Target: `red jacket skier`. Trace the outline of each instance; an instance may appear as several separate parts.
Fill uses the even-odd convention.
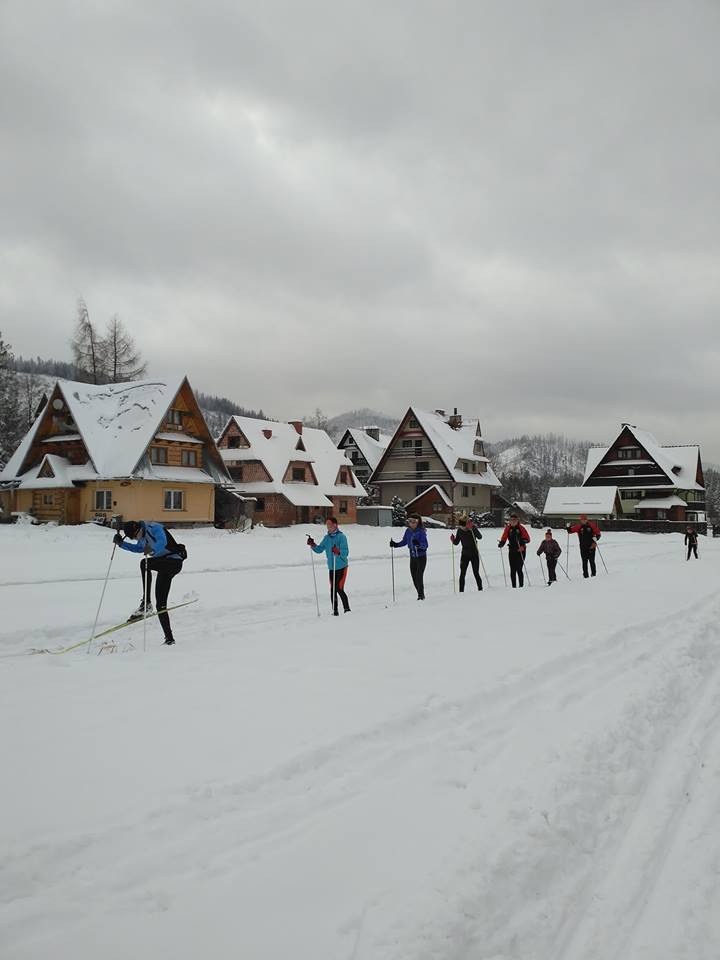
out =
[[[524,585],[524,575],[523,570],[526,547],[530,540],[530,536],[525,528],[519,522],[518,515],[512,514],[509,521],[504,530],[498,545],[501,549],[508,544],[510,570],[512,587],[514,588],[519,585],[521,589]]]
[[[601,536],[601,531],[595,522],[588,520],[587,514],[580,514],[579,523],[572,525],[568,524],[566,530],[570,533],[577,533],[582,561],[583,577],[588,578],[588,564],[593,578],[596,576],[596,567],[595,558],[597,543]]]

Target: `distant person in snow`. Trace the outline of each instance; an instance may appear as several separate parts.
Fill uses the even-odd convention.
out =
[[[583,577],[588,579],[588,564],[592,577],[596,577],[596,557],[597,541],[602,536],[599,528],[594,522],[589,520],[586,514],[580,514],[579,523],[572,525],[568,524],[566,528],[569,534],[577,533],[582,563]]]
[[[557,564],[562,551],[558,543],[553,537],[551,529],[547,529],[544,538],[537,551],[537,556],[545,555],[548,573],[548,586],[557,581],[556,572]]]
[[[449,536],[453,545],[461,544],[459,591],[464,592],[467,568],[471,566],[478,590],[482,590],[483,586],[479,571],[479,549],[476,542],[482,538],[482,534],[474,525],[471,518],[461,520],[456,533]]]
[[[698,535],[694,526],[688,525],[685,533],[684,542],[688,549],[686,560],[690,560],[691,554],[698,560]]]
[[[524,586],[524,567],[526,547],[530,540],[530,536],[525,527],[520,524],[517,514],[512,514],[509,521],[504,530],[498,545],[501,549],[508,543],[508,556],[510,568],[511,582],[513,588]]]
[[[427,556],[428,544],[427,535],[420,516],[416,513],[411,513],[406,518],[407,526],[402,541],[390,540],[390,547],[394,549],[407,546],[410,554],[410,570],[413,583],[417,592],[417,600],[425,600],[424,581],[424,574],[427,562]]]
[[[317,554],[325,553],[329,572],[331,600],[334,616],[338,616],[338,597],[340,598],[345,613],[350,612],[349,602],[344,588],[347,579],[349,550],[347,537],[339,528],[337,518],[330,516],[326,521],[327,533],[318,545],[312,537],[307,537],[307,544]]]
[[[175,643],[171,628],[169,615],[166,610],[172,579],[181,572],[184,560],[188,557],[185,546],[177,543],[172,535],[161,523],[129,520],[121,526],[127,540],[117,532],[114,538],[114,543],[124,550],[145,555],[140,565],[143,588],[143,597],[138,608],[129,616],[129,621],[140,619],[152,612],[151,592],[152,584],[152,572],[156,572],[155,602],[158,618],[164,633],[166,646]]]

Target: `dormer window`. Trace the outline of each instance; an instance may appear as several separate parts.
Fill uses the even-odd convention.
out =
[[[304,482],[306,477],[305,476],[305,468],[301,467],[293,467],[292,472],[292,477],[293,481],[297,481]]]

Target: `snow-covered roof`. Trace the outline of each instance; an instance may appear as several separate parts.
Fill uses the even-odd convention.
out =
[[[202,445],[202,441],[183,432],[171,432],[159,432],[155,434],[155,439],[176,442],[181,442],[187,444],[197,444]]]
[[[347,432],[351,437],[358,449],[367,462],[372,471],[376,468],[383,454],[387,448],[392,438],[391,436],[380,433],[380,440],[376,440],[365,431],[359,428],[348,428]]]
[[[439,456],[454,482],[458,483],[500,487],[501,485],[494,472],[487,457],[474,453],[475,441],[480,439],[477,423],[472,421],[465,423],[458,429],[451,428],[445,417],[437,413],[412,407],[412,413]],[[483,473],[466,474],[459,466],[460,459],[485,464],[487,468]]]
[[[338,449],[325,430],[303,427],[302,434],[298,434],[293,424],[234,416],[233,420],[249,443],[250,447],[222,449],[221,453],[225,462],[232,461],[261,461],[271,478],[266,481],[235,481],[235,489],[255,495],[280,494],[297,506],[315,506],[332,507],[330,497],[356,498],[367,496],[366,491],[359,482],[342,450]],[[311,464],[318,485],[307,482],[284,480],[290,462],[305,462]],[[341,467],[352,472],[355,486],[335,483]],[[304,450],[296,449],[301,439]],[[268,438],[264,432],[271,432]]]
[[[613,511],[617,496],[617,486],[593,486],[591,487],[551,487],[548,492],[543,513],[547,516],[560,516],[577,515],[583,513],[593,516],[601,516],[610,515]]]
[[[98,385],[57,380],[56,388],[76,426],[77,432],[51,437],[52,443],[66,441],[72,437],[82,439],[90,459],[91,471],[81,479],[109,479],[136,476],[151,476],[156,479],[174,479],[168,475],[162,478],[149,469],[145,453],[154,436],[187,442],[202,442],[182,433],[157,434],[166,414],[185,382],[185,377],[170,380],[148,380],[125,383]],[[0,481],[20,480],[22,487],[34,480],[33,470],[18,475],[46,413],[44,408],[0,476]],[[182,479],[189,482],[203,482],[212,481],[208,473],[191,468],[182,468]]]
[[[72,487],[75,481],[85,481],[94,479],[96,474],[91,464],[75,465],[70,463],[66,458],[55,455],[47,454],[33,467],[22,476],[22,487],[28,489],[46,489],[62,487]],[[53,476],[40,476],[46,466],[51,468]]]
[[[686,502],[677,496],[673,495],[661,498],[649,498],[641,500],[636,506],[635,510],[652,509],[670,509],[675,506],[687,507]]]
[[[529,502],[523,501],[515,501],[513,506],[525,513],[531,516],[540,516],[540,512]]]
[[[452,501],[442,487],[437,484],[432,484],[420,494],[411,500],[407,502],[406,507],[409,508],[414,503],[427,495],[429,491],[434,490],[440,498],[445,504],[447,506],[452,508],[453,504]]]
[[[654,461],[665,473],[670,484],[682,489],[693,490],[700,490],[704,489],[696,480],[699,451],[698,445],[674,446],[662,446],[650,432],[628,425],[626,428],[652,459],[609,461],[608,466],[619,465],[625,466],[648,465]],[[593,447],[588,450],[584,476],[584,483],[598,466],[611,447]],[[642,479],[642,475],[635,474],[633,481]]]

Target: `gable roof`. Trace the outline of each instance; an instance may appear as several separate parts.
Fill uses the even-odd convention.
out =
[[[560,516],[584,513],[591,515],[610,515],[614,510],[618,494],[616,486],[592,486],[590,487],[551,487],[548,491],[543,514]]]
[[[478,421],[469,421],[457,429],[452,428],[440,414],[411,406],[403,417],[394,434],[375,471],[379,470],[395,444],[406,421],[411,416],[417,421],[448,473],[451,480],[456,483],[498,487],[502,487],[486,456],[474,454],[475,440],[481,440]],[[469,474],[458,468],[458,460],[466,460],[486,464],[486,470],[481,473]]]
[[[345,433],[341,441],[344,440],[345,436],[349,435],[367,462],[371,470],[375,469],[379,463],[384,453],[393,438],[386,434],[380,434],[380,441],[376,440],[360,428],[348,428]]]
[[[689,490],[702,490],[705,488],[697,483],[697,470],[700,454],[699,445],[664,446],[659,443],[653,434],[628,424],[623,426],[621,432],[627,430],[665,474],[670,485]],[[603,448],[595,447],[588,450],[583,481],[585,483],[617,441],[617,437],[613,443]],[[622,466],[630,466],[648,461],[622,461]]]
[[[525,501],[515,501],[513,504],[514,507],[531,516],[540,516],[540,511],[537,510],[532,503]]]
[[[228,421],[236,424],[250,445],[246,447],[224,448],[220,451],[224,461],[261,461],[270,475],[271,480],[253,481],[234,481],[236,490],[253,494],[280,494],[297,506],[332,506],[329,497],[363,497],[367,495],[354,473],[349,461],[324,430],[304,427],[302,433],[304,451],[297,450],[298,433],[292,424],[238,416],[234,416]],[[311,465],[317,479],[318,485],[283,479],[291,462],[305,462]],[[341,466],[352,473],[355,485],[340,485],[336,482]],[[266,438],[265,431],[271,431],[271,436]]]
[[[162,424],[169,408],[188,380],[184,377],[169,380],[148,380],[114,384],[98,385],[58,380],[52,393],[64,401],[87,451],[96,479],[107,479],[141,475],[152,477],[153,472],[144,460],[146,451]],[[16,479],[33,444],[48,409],[47,405],[39,414],[30,430],[0,476],[0,480]],[[183,479],[198,481],[200,477],[183,468]],[[207,444],[215,450],[219,466],[222,461],[208,430]],[[212,478],[204,471],[199,471],[206,483]],[[54,437],[51,442],[61,442],[63,437]],[[22,476],[30,480],[31,469]],[[183,438],[182,433],[172,439]]]
[[[450,499],[444,489],[438,484],[432,484],[420,494],[415,497],[406,503],[406,508],[408,508],[417,501],[425,497],[430,491],[434,490],[446,506],[452,508],[453,506],[452,500]]]

